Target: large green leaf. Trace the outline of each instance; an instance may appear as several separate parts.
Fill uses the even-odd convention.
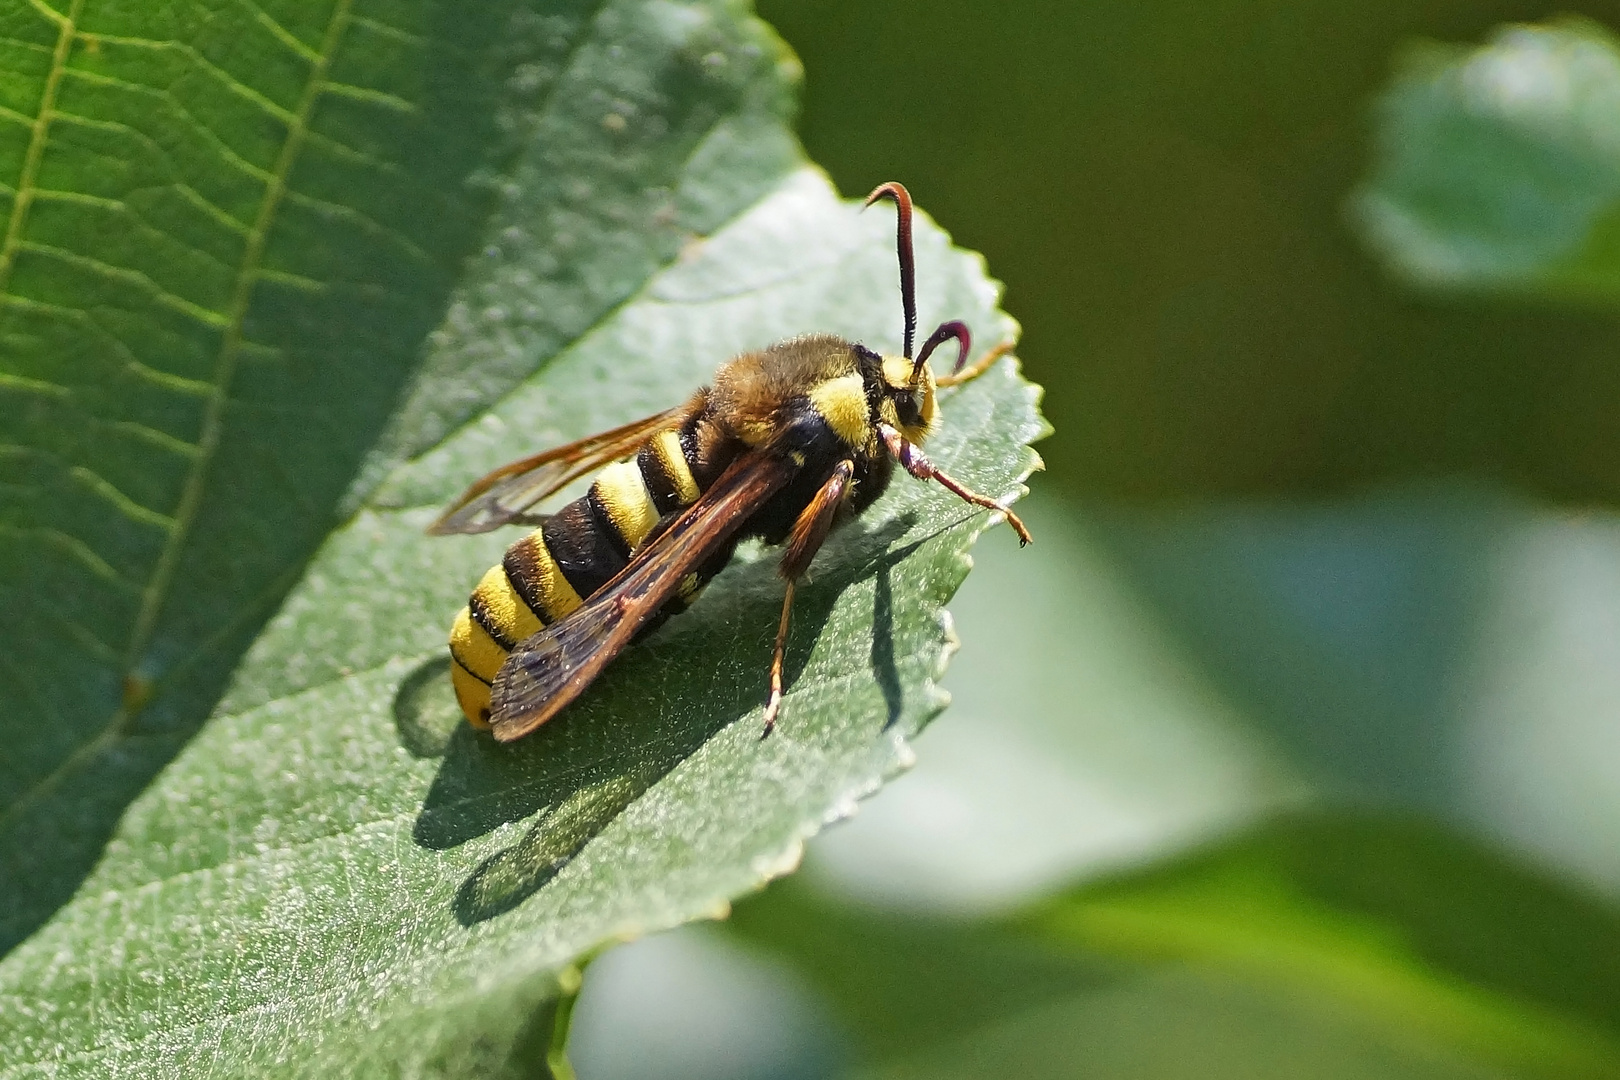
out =
[[[790,690],[777,736],[758,741],[763,682],[780,593],[772,560],[745,560],[714,583],[701,604],[627,657],[560,722],[514,747],[498,747],[458,722],[444,676],[444,625],[508,537],[426,539],[421,528],[464,481],[508,457],[676,403],[732,352],[812,328],[846,333],[891,350],[899,343],[892,213],[857,214],[812,168],[790,169],[793,145],[780,126],[780,75],[791,66],[762,28],[730,8],[629,3],[605,8],[574,47],[564,79],[594,73],[604,85],[556,94],[503,181],[484,253],[457,288],[421,369],[389,414],[354,439],[347,504],[336,482],[321,519],[352,502],[355,512],[327,537],[232,677],[212,720],[126,812],[94,873],[48,922],[0,963],[0,1073],[153,1071],[311,1075],[385,1067],[409,1074],[496,1069],[532,1043],[529,1015],[554,990],[551,972],[600,942],[723,911],[730,898],[795,865],[802,841],[910,760],[909,739],[944,703],[933,684],[952,646],[943,604],[968,569],[964,552],[989,519],[904,477],[870,513],[834,538],[800,597],[789,655]],[[944,428],[930,451],[971,485],[1010,495],[1036,461],[1025,444],[1043,431],[1032,390],[1008,363],[943,400]],[[979,262],[920,220],[917,249],[923,318],[965,317],[986,342],[1014,333]],[[273,463],[288,446],[318,455],[307,421],[360,391],[282,377],[264,389],[289,419],[271,430],[243,430],[244,456]],[[221,561],[243,539],[196,523],[185,534]],[[215,469],[205,481],[248,506],[247,480]],[[713,77],[730,88],[729,110],[697,108]],[[25,851],[48,871],[59,859],[46,835]],[[285,511],[260,504],[254,529],[274,533]],[[708,117],[702,138],[686,138],[681,109]],[[170,596],[164,608],[198,619],[188,602]],[[31,726],[13,710],[4,722],[22,738]],[[356,363],[347,376],[362,385],[372,365]],[[216,582],[220,605],[242,594]]]
[[[1355,202],[1355,210],[1370,240],[1401,273],[1430,285],[1507,289],[1614,302],[1620,294],[1620,44],[1597,23],[1568,20],[1542,26],[1515,26],[1500,30],[1486,45],[1472,49],[1427,45],[1414,49],[1380,109],[1376,171]]]
[[[797,154],[784,127],[791,63],[768,32],[727,4],[491,2],[476,7],[440,0],[171,6],[75,0],[65,12],[17,3],[0,12],[0,188],[8,218],[0,253],[0,717],[0,950],[10,947],[67,898],[93,863],[124,806],[180,747],[215,703],[246,646],[341,514],[365,455],[379,465],[429,441],[532,370],[628,296],[690,239],[746,207],[793,166]],[[449,322],[423,348],[449,304]]]

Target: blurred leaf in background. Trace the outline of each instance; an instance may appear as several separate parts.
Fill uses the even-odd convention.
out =
[[[1613,308],[1620,295],[1620,91],[1620,46],[1600,25],[1581,19],[1549,25],[1505,27],[1482,48],[1429,45],[1411,48],[1400,76],[1382,102],[1377,144],[1377,170],[1356,201],[1357,216],[1371,240],[1395,268],[1420,285],[1507,290],[1532,295],[1583,300]]]
[[[976,923],[830,904],[794,881],[738,908],[732,932],[795,964],[821,991],[881,1076],[1024,1076],[1608,1077],[1620,1068],[1620,920],[1612,911],[1429,826],[1394,819],[1351,821],[1315,816],[1288,820],[1198,853],[1174,867],[1119,876],[1042,901],[1009,918]]]

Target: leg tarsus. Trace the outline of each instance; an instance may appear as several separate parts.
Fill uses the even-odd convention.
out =
[[[764,716],[764,726],[760,739],[768,737],[774,729],[783,696],[783,671],[785,650],[790,622],[790,615],[795,589],[795,581],[791,579],[787,581],[783,606],[775,642],[770,673],[770,694]]]
[[[932,476],[934,480],[966,502],[1001,513],[1018,535],[1021,546],[1027,546],[1033,539],[1027,528],[1018,516],[1012,510],[998,502],[969,489],[941,471],[935,469]]]
[[[1019,536],[1021,547],[1032,543],[1032,537],[1018,516],[1006,506],[965,486],[932,464],[917,446],[903,437],[897,429],[887,424],[879,424],[878,429],[892,456],[914,477],[920,480],[933,480],[968,503],[1001,513]]]

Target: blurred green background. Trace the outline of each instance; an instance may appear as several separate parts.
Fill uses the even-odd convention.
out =
[[[957,702],[920,744],[918,767],[812,846],[805,873],[741,905],[730,923],[642,942],[597,961],[582,1000],[574,1045],[581,1076],[1620,1077],[1620,477],[1619,250],[1620,58],[1599,30],[1565,23],[1532,38],[1498,37],[1500,25],[1575,13],[1620,26],[1620,6],[1514,3],[971,3],[966,0],[761,0],[760,9],[805,61],[803,140],[847,196],[898,177],[962,245],[984,252],[1025,332],[1020,353],[1056,428],[1028,505],[1038,544],[1025,553],[993,531],[953,608],[963,647],[946,681]]]
[[[1336,495],[1374,481],[1469,472],[1560,499],[1612,501],[1620,492],[1620,448],[1613,437],[1620,390],[1612,319],[1529,304],[1450,303],[1390,286],[1346,227],[1346,199],[1371,162],[1374,97],[1388,84],[1398,53],[1414,36],[1476,44],[1497,24],[1579,11],[1616,26],[1620,5],[1476,2],[1374,3],[1015,3],[764,0],[758,8],[800,54],[807,72],[801,132],[810,153],[848,194],[898,176],[963,245],[984,252],[1026,330],[1022,352],[1031,375],[1050,389],[1045,406],[1059,434],[1045,446],[1051,485],[1071,494],[1117,496]]]

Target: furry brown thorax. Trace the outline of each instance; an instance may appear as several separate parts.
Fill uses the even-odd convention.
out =
[[[903,357],[883,356],[835,335],[810,334],[777,343],[765,349],[740,355],[719,368],[707,401],[715,420],[751,447],[763,447],[795,413],[809,407],[850,451],[873,456],[885,453],[876,429],[879,423],[889,423],[916,444],[930,436],[936,417],[934,377],[929,369]]]

